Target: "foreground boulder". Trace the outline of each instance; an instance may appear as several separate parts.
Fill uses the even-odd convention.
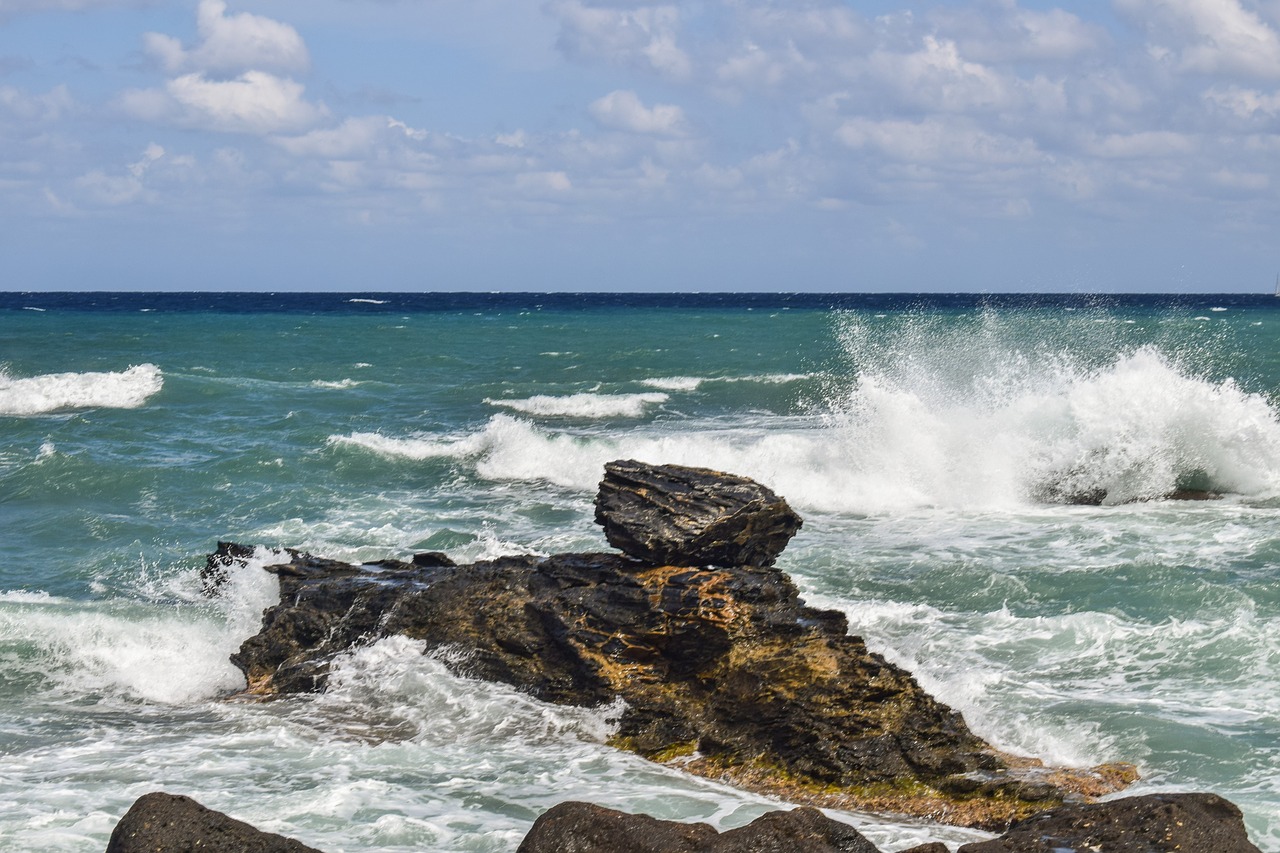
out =
[[[1241,812],[1229,802],[1212,794],[1163,794],[1119,799],[1104,803],[1065,805],[1019,822],[998,839],[962,845],[957,853],[1087,853],[1261,853],[1247,838]],[[851,826],[828,818],[813,808],[769,812],[741,829],[719,833],[706,824],[687,824],[634,815],[584,803],[570,802],[555,806],[537,820],[516,853],[774,853],[837,853],[878,853],[878,849]],[[902,853],[946,853],[948,848],[939,841],[914,847]]]
[[[878,849],[852,827],[828,818],[814,808],[769,812],[742,828],[720,833],[706,823],[689,824],[660,820],[644,815],[633,815],[585,803],[567,802],[553,807],[536,821],[516,853],[774,853],[879,853]]]
[[[603,526],[608,543],[632,557],[653,563],[680,566],[771,566],[803,522],[781,497],[750,479],[705,469],[670,465],[653,465],[630,460],[607,463],[596,503],[596,521]]]
[[[1227,800],[1212,794],[1161,794],[1124,798],[1103,803],[1070,805],[1037,815],[1018,823],[998,839],[964,845],[957,853],[1058,853],[1065,850],[1082,851],[1095,850],[1110,853],[1173,853],[1177,851],[1212,853],[1261,853],[1248,839],[1240,810]]]
[[[261,831],[248,824],[207,808],[189,797],[156,792],[145,795],[137,800],[116,826],[106,849],[107,853],[321,853],[316,849],[282,836]]]

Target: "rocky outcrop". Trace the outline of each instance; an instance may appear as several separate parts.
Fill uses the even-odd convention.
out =
[[[137,800],[116,826],[106,849],[106,853],[232,853],[321,853],[316,849],[282,836],[261,831],[248,824],[207,808],[189,797],[156,792],[145,795]]]
[[[633,815],[585,803],[567,802],[553,807],[536,821],[516,853],[765,853],[802,851],[806,853],[879,853],[878,849],[852,827],[829,818],[812,808],[770,812],[741,828],[720,833],[707,824],[689,824],[660,820],[644,815]]]
[[[957,853],[1057,853],[1064,850],[1096,850],[1108,853],[1173,853],[1177,851],[1200,851],[1216,853],[1261,853],[1248,839],[1240,810],[1227,800],[1212,794],[1161,794],[1118,799],[1103,803],[1070,805],[1040,814],[1018,823],[998,839],[964,845]]]
[[[688,567],[657,565],[614,554],[567,554],[543,558],[513,557],[454,567],[391,561],[357,566],[296,554],[266,569],[280,577],[281,602],[265,612],[261,632],[245,641],[232,660],[246,675],[249,693],[261,696],[323,689],[334,656],[381,637],[400,634],[451,652],[446,659],[463,675],[508,683],[548,702],[592,706],[625,700],[611,743],[657,761],[678,762],[686,770],[803,803],[907,813],[955,823],[996,828],[1079,794],[1103,794],[1133,779],[1123,767],[1112,774],[1047,770],[1036,762],[1000,754],[972,733],[959,714],[928,695],[908,673],[870,652],[860,638],[849,635],[843,614],[807,607],[788,576],[775,567]]]
[[[635,558],[656,564],[680,566],[771,566],[803,522],[781,497],[750,479],[706,469],[623,460],[607,463],[596,503],[596,521],[603,526],[607,540],[614,547]]]

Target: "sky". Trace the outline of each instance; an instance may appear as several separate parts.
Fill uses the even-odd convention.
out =
[[[1270,292],[1280,268],[1280,0],[1140,0],[939,2],[522,0],[0,0],[0,290],[338,290]]]

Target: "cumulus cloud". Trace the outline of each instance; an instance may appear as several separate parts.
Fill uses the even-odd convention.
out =
[[[1247,9],[1237,0],[1116,0],[1117,7],[1142,24],[1156,41],[1157,55],[1175,56],[1180,70],[1212,74],[1235,73],[1264,78],[1280,78],[1280,38],[1275,29],[1254,12]]]
[[[154,164],[161,160],[165,155],[165,149],[154,142],[147,146],[139,160],[126,166],[123,174],[109,174],[100,170],[93,170],[77,179],[76,186],[88,200],[95,204],[105,206],[119,206],[139,200],[145,193],[144,177]]]
[[[228,15],[226,3],[221,0],[201,0],[197,12],[197,27],[200,39],[196,46],[188,50],[175,37],[157,33],[144,34],[144,48],[168,71],[175,72],[189,68],[207,71],[232,72],[270,68],[289,70],[305,70],[309,65],[309,54],[299,33],[290,25],[268,18],[244,12]]]
[[[307,102],[303,97],[304,87],[295,81],[260,71],[249,71],[232,80],[213,80],[200,73],[186,74],[169,81],[162,89],[132,90],[122,95],[121,102],[126,112],[144,120],[169,122],[183,126],[222,132],[266,134],[301,130],[315,124],[329,113],[325,107]]]
[[[687,77],[693,68],[690,58],[676,42],[681,15],[676,5],[646,5],[635,8],[621,8],[614,5],[596,5],[577,0],[554,0],[547,9],[560,21],[561,29],[557,44],[562,51],[575,58],[601,59],[617,63],[636,65],[656,71],[664,76],[678,79]]]
[[[1038,61],[1059,62],[1100,52],[1109,40],[1105,30],[1098,25],[1087,23],[1075,14],[1057,8],[1041,11],[1020,8],[1014,0],[998,0],[979,7],[967,6],[954,9],[941,9],[932,13],[932,20],[936,26],[958,42],[966,55],[980,61],[997,63]]]
[[[680,107],[674,105],[658,104],[651,108],[644,105],[634,91],[626,90],[616,90],[592,103],[589,108],[590,115],[603,127],[635,133],[665,136],[683,136],[686,131],[686,122],[684,114]]]

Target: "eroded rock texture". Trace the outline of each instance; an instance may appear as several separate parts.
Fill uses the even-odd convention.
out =
[[[782,498],[753,480],[706,469],[623,460],[607,463],[596,503],[596,521],[603,526],[609,544],[633,557],[657,564],[684,566],[771,566],[803,522]]]
[[[878,808],[997,828],[1065,798],[1082,783],[1112,789],[1088,774],[1050,776],[1044,769],[1000,755],[970,732],[959,714],[930,697],[908,673],[867,650],[861,638],[849,635],[843,614],[806,607],[789,577],[775,567],[696,568],[656,565],[613,554],[565,554],[545,558],[513,557],[462,566],[426,566],[393,561],[357,566],[291,553],[289,561],[267,568],[280,577],[281,602],[265,613],[261,632],[247,640],[231,659],[245,672],[250,692],[261,695],[321,690],[334,656],[383,636],[402,635],[453,651],[448,660],[465,675],[511,684],[547,702],[591,706],[626,700],[613,743],[657,761],[679,760],[688,770],[805,802]]]

